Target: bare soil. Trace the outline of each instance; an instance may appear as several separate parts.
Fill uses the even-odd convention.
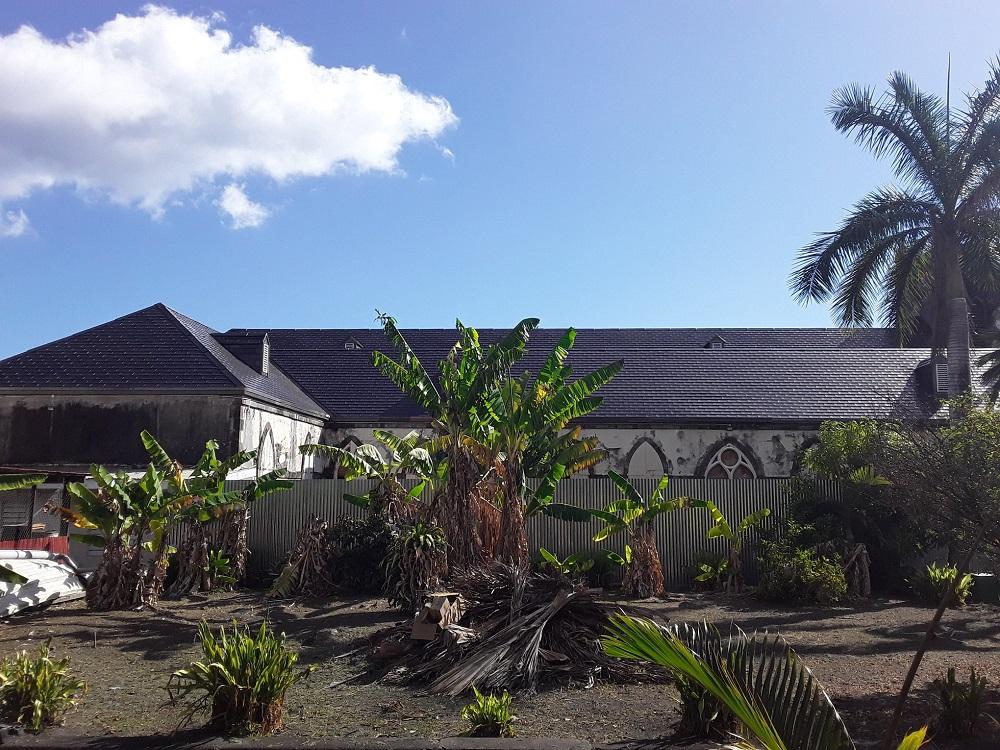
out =
[[[184,721],[185,708],[169,704],[164,687],[171,672],[200,657],[195,628],[202,617],[212,623],[257,622],[267,616],[316,671],[287,693],[285,734],[298,738],[449,737],[467,731],[458,713],[465,701],[428,695],[419,688],[379,683],[368,673],[363,651],[371,634],[404,618],[380,600],[271,601],[252,591],[165,603],[155,612],[93,613],[81,601],[0,620],[0,656],[50,640],[56,655],[69,655],[74,668],[90,683],[88,692],[54,732],[73,735],[139,736],[171,733]],[[775,608],[747,596],[673,595],[662,601],[642,601],[642,607],[656,608],[673,621],[705,619],[725,627],[733,621],[746,630],[777,630],[790,641],[828,691],[862,748],[878,739],[931,610],[898,600],[874,600],[861,606],[824,609]],[[599,685],[591,689],[554,689],[515,697],[518,735],[578,738],[598,743],[671,737],[677,714],[674,689],[668,685]],[[921,667],[905,721],[913,728],[932,719],[938,705],[928,683],[953,666],[964,680],[972,666],[990,682],[990,712],[1000,719],[1000,608],[977,604],[945,615],[945,634],[936,638]],[[1000,724],[985,720],[979,739],[937,743],[944,748],[1000,748]]]

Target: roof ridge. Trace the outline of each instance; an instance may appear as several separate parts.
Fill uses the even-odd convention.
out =
[[[166,313],[168,319],[175,325],[180,328],[190,341],[213,363],[216,368],[222,372],[232,385],[245,389],[246,385],[208,349],[190,329],[185,320],[197,323],[203,326],[210,332],[216,332],[212,328],[169,307],[161,301],[152,306],[158,308],[162,312]]]

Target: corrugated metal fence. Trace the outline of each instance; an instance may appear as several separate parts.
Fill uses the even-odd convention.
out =
[[[346,516],[361,517],[365,511],[343,500],[344,493],[363,494],[373,486],[369,479],[353,481],[319,479],[297,481],[293,489],[271,497],[253,506],[249,537],[254,567],[272,569],[284,562],[299,529],[313,516],[333,520]],[[789,501],[789,479],[777,478],[736,481],[678,477],[671,479],[667,492],[670,497],[688,496],[713,500],[733,525],[749,514],[763,507],[771,508],[772,514],[761,526],[750,532],[744,551],[744,570],[752,581],[756,572],[754,547],[762,532],[772,527],[784,513]],[[689,588],[693,582],[693,570],[700,555],[708,551],[718,556],[726,551],[725,542],[704,538],[711,524],[708,512],[698,509],[685,509],[656,518],[657,540],[668,588]],[[610,549],[621,553],[626,539],[621,535],[600,543],[593,542],[591,537],[600,526],[599,522],[571,523],[537,515],[528,521],[529,546],[533,551],[542,546],[561,557],[577,552]],[[556,501],[588,508],[602,508],[620,495],[608,478],[567,479],[559,484]],[[655,489],[658,480],[637,478],[630,481],[645,498]],[[840,490],[834,482],[824,486],[831,495],[838,495]]]

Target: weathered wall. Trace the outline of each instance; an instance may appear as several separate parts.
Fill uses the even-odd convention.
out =
[[[185,464],[193,464],[201,454],[206,440],[214,437],[220,444],[220,452],[227,456],[235,447],[240,400],[230,396],[132,396],[59,394],[61,395],[0,396],[0,465],[88,466],[93,463],[126,466],[143,465],[148,459],[138,435],[144,429],[153,433],[169,453]]]
[[[585,431],[585,435],[596,435],[609,454],[607,459],[593,468],[591,474],[604,475],[610,469],[631,476],[659,476],[665,472],[673,476],[701,476],[709,459],[725,444],[734,444],[746,455],[758,477],[788,477],[794,472],[799,451],[816,437],[816,429],[750,429],[742,430],[669,428],[597,428]],[[352,442],[373,442],[371,427],[324,429],[323,442],[332,445],[344,446]],[[385,428],[402,436],[414,427],[391,425]],[[322,472],[326,465],[316,465],[316,473]]]
[[[268,471],[275,468],[284,468],[294,476],[312,476],[314,457],[300,455],[299,446],[319,441],[322,430],[322,422],[245,398],[240,408],[239,450],[258,450],[258,466],[252,470]]]

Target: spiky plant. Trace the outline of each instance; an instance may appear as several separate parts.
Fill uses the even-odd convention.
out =
[[[479,737],[510,737],[514,736],[513,725],[517,718],[512,711],[512,698],[506,690],[499,696],[491,693],[486,695],[473,686],[474,700],[462,709],[461,716],[471,724],[471,735]]]
[[[171,702],[187,701],[189,705],[188,720],[199,711],[210,709],[208,726],[237,734],[269,734],[282,727],[284,699],[287,690],[312,671],[296,669],[298,655],[286,648],[284,635],[275,635],[267,622],[262,622],[255,634],[249,626],[239,626],[234,622],[229,631],[223,626],[216,632],[203,620],[197,629],[205,658],[171,674],[166,688]]]
[[[69,672],[69,658],[53,659],[50,655],[50,641],[38,647],[37,655],[32,656],[26,651],[20,651],[0,662],[0,709],[6,718],[18,722],[36,732],[57,721],[65,711],[76,704],[78,697],[86,690],[86,683]]]

